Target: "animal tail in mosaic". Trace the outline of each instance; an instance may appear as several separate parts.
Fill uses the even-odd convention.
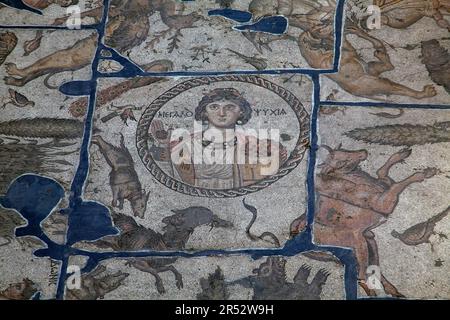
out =
[[[264,232],[260,235],[258,236],[251,233],[251,229],[257,218],[257,209],[254,207],[246,203],[244,197],[243,202],[244,207],[252,213],[252,218],[249,224],[246,229],[246,233],[249,238],[253,241],[257,241],[260,240],[264,241],[269,242],[279,247],[281,246],[279,240],[273,233],[269,232]],[[271,241],[266,239],[270,237]]]

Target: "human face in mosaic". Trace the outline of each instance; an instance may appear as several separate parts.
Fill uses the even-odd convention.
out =
[[[238,120],[242,113],[240,106],[232,102],[225,100],[219,100],[221,101],[216,101],[206,106],[206,114],[209,124],[217,128],[221,129],[225,129],[234,128]]]

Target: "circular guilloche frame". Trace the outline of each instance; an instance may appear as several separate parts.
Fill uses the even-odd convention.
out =
[[[228,76],[204,77],[190,79],[182,82],[173,87],[158,97],[146,108],[141,117],[138,124],[136,134],[136,144],[139,155],[144,165],[155,178],[165,186],[175,191],[192,196],[220,198],[228,198],[241,196],[262,190],[286,175],[296,168],[303,158],[309,143],[309,115],[302,104],[296,96],[288,90],[266,79],[257,76],[235,75]],[[291,108],[297,116],[300,132],[296,145],[285,162],[280,167],[277,173],[260,180],[250,185],[232,189],[213,189],[201,188],[190,185],[176,179],[170,176],[161,169],[153,158],[150,152],[148,142],[148,133],[152,122],[155,116],[162,107],[172,99],[186,91],[196,87],[208,85],[219,82],[243,82],[252,84],[269,90],[281,97]]]

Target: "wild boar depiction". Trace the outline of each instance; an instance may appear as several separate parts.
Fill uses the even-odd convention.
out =
[[[404,149],[392,155],[388,160],[377,172],[376,178],[359,168],[360,163],[366,159],[368,155],[367,150],[345,150],[340,147],[333,149],[327,146],[321,146],[329,152],[324,164],[318,165],[321,169],[316,178],[316,188],[318,196],[316,204],[316,214],[314,228],[314,237],[318,243],[352,248],[356,256],[359,272],[358,277],[359,283],[369,296],[377,294],[365,284],[367,266],[372,265],[379,265],[378,247],[372,230],[384,223],[397,206],[400,194],[411,184],[421,182],[434,176],[438,171],[432,167],[415,173],[403,180],[398,182],[389,177],[389,171],[395,164],[400,163],[412,154],[410,149]],[[403,297],[394,286],[382,274],[380,281],[386,293],[396,297]],[[303,215],[291,224],[291,233],[297,233],[306,226],[306,215]]]
[[[109,175],[110,177],[110,184],[113,196],[112,206],[123,210],[124,201],[129,200],[134,216],[142,218],[144,217],[148,202],[149,194],[144,191],[134,167],[134,161],[129,151],[124,144],[124,138],[122,134],[119,148],[107,142],[101,137],[101,136],[97,135],[92,137],[92,143],[98,146],[101,153],[112,170]]]

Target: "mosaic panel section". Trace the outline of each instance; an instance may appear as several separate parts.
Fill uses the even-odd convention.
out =
[[[164,81],[158,78],[102,80],[99,90],[112,96],[116,89],[122,90],[114,101],[98,101],[94,125],[97,133],[92,136],[90,151],[91,166],[85,193],[88,198],[104,203],[119,215],[123,214],[132,222],[162,233],[165,240],[164,246],[151,249],[191,249],[281,246],[289,237],[289,223],[306,209],[306,168],[308,151],[310,102],[312,89],[310,78],[303,76],[286,77],[226,76]],[[122,246],[114,250],[132,250],[137,248]],[[176,226],[172,235],[166,232]],[[185,227],[186,234],[178,232]],[[268,232],[269,237],[259,237]],[[177,226],[179,218],[184,222]],[[281,220],[279,214],[281,209],[283,213]],[[224,137],[223,141],[215,140]]]
[[[343,41],[339,71],[337,74],[322,75],[322,100],[337,101],[382,101],[400,103],[427,104],[448,104],[450,100],[449,92],[450,84],[450,55],[448,51],[450,47],[449,34],[448,5],[443,1],[432,2],[426,1],[357,1],[351,0],[347,3]],[[370,4],[381,11],[374,10],[370,16],[366,9]]]
[[[280,69],[333,69],[334,55],[334,32],[336,5],[334,1],[312,3],[308,1],[272,1],[250,0],[240,1],[210,1],[204,0],[183,2],[174,0],[149,2],[145,1],[122,1],[112,4],[109,14],[105,44],[115,49],[145,69],[145,65],[153,59],[166,59],[173,62],[173,71],[195,72],[224,71],[258,71]],[[317,52],[323,52],[324,58],[315,59]]]
[[[146,258],[126,260],[110,260],[100,265],[94,270],[82,276],[86,278],[85,285],[79,290],[66,290],[66,299],[74,300],[83,299],[103,299],[113,300],[126,298],[144,300],[174,300],[178,299],[201,300],[302,300],[339,299],[344,297],[343,272],[342,265],[335,262],[320,262],[310,259],[303,255],[293,257],[271,256],[253,260],[245,256],[237,256],[226,257],[176,258],[170,259]],[[83,259],[74,256],[73,261],[74,265],[83,266]]]
[[[314,226],[314,238],[317,243],[354,248],[359,270],[358,278],[362,281],[375,270],[381,273],[379,289],[371,289],[361,282],[361,296],[383,295],[421,299],[448,298],[449,291],[447,253],[449,249],[448,230],[450,208],[448,200],[449,181],[448,122],[449,112],[445,110],[406,109],[401,117],[393,119],[385,118],[387,114],[392,114],[393,109],[355,107],[347,108],[322,107],[319,119],[321,148],[316,173],[316,216]],[[304,218],[298,221],[299,227]]]

